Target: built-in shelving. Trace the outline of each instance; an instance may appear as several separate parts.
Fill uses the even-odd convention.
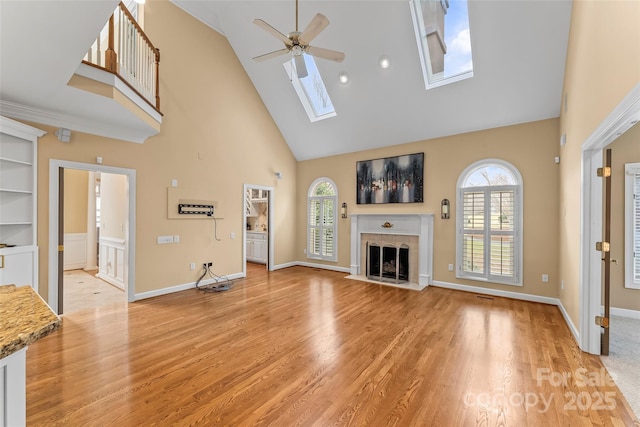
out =
[[[0,248],[0,284],[30,285],[37,288],[37,224],[35,220],[37,213],[37,141],[45,132],[4,117],[0,118],[0,244],[9,246]]]

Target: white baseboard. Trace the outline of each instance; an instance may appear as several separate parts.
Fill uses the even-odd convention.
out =
[[[640,319],[640,311],[636,310],[627,309],[612,307],[610,307],[610,315],[612,315],[629,318],[636,319]],[[605,307],[601,306],[601,312],[604,312],[604,308]]]
[[[150,298],[182,291],[190,289],[195,289],[196,282],[192,282],[164,288],[135,294],[134,301]],[[230,280],[239,279],[244,277],[243,273],[235,273],[235,274],[220,276],[221,277],[225,277]],[[215,283],[215,279],[211,278],[199,282],[203,285],[207,285],[210,284]]]
[[[509,298],[533,302],[543,303],[558,306],[560,311],[576,342],[579,343],[579,332],[561,302],[558,298],[546,297],[536,295],[500,290],[486,288],[439,281],[434,281],[433,286],[482,294]]]
[[[125,290],[125,283],[112,276],[98,272],[95,276],[96,277],[118,288],[122,290]]]
[[[579,337],[580,337],[579,331],[578,329],[573,322],[567,312],[560,299],[557,299],[557,305],[559,308],[577,344],[579,345],[580,341]]]
[[[558,298],[546,297],[536,295],[500,290],[480,287],[439,281],[433,281],[433,286],[476,293],[522,300],[527,301],[544,303],[554,305],[558,305]]]
[[[290,262],[288,263],[281,264],[275,265],[273,267],[273,271],[296,266],[299,264],[296,262]]]
[[[328,270],[342,272],[350,274],[350,270],[348,267],[332,266],[333,265],[319,264],[313,263],[300,261],[293,264],[295,265],[313,268],[316,268]]]

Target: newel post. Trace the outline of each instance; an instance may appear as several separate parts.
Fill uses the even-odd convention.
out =
[[[105,68],[109,71],[116,74],[118,73],[117,54],[114,48],[114,17],[113,15],[109,18],[108,39],[108,47],[105,52]]]
[[[155,51],[155,59],[156,57],[155,66],[155,74],[156,80],[155,78],[156,109],[160,111],[160,105],[159,84],[159,72],[160,54],[160,50],[156,48]]]

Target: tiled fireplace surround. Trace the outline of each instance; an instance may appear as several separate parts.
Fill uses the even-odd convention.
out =
[[[415,290],[421,290],[432,283],[433,253],[433,214],[351,214],[351,256],[350,271],[352,276],[363,280],[372,281],[366,277],[366,242],[398,247],[402,244],[409,246],[409,262],[410,266],[409,281],[400,283],[376,282],[386,285]]]

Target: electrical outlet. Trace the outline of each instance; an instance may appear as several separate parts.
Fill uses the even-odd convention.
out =
[[[564,280],[561,280],[561,290],[564,290]]]
[[[548,274],[542,274],[542,282],[546,283],[549,282],[549,278]]]
[[[231,232],[230,234],[230,238],[233,239],[235,239],[236,235],[235,232]]]
[[[453,268],[453,264],[448,264],[448,271],[452,272],[454,267]]]
[[[173,238],[173,242],[175,243],[179,243],[180,241],[180,236],[178,235],[174,235]]]
[[[191,263],[190,264],[190,270],[195,270],[196,266],[195,268],[195,263],[193,262]]]

